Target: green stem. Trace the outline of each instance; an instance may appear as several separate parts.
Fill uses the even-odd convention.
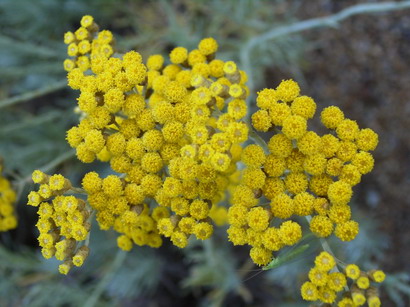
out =
[[[84,189],[75,187],[72,187],[68,190],[71,191],[77,194],[82,194],[87,195],[86,191]]]
[[[87,235],[86,240],[85,239],[84,245],[88,247],[89,245],[90,240],[91,228]],[[92,210],[90,215],[86,221],[91,223],[93,218],[95,214],[95,210],[91,209]]]
[[[18,122],[12,125],[9,125],[5,127],[0,130],[0,134],[5,135],[7,135],[17,130],[25,129],[31,126],[37,126],[49,121],[51,121],[61,117],[61,113],[59,112],[54,112],[54,111],[45,114],[41,116],[36,116],[21,122]]]
[[[0,101],[0,109],[6,107],[24,102],[31,100],[35,98],[40,97],[59,90],[62,89],[67,86],[67,82],[66,80],[61,80],[52,84],[39,89],[35,90],[19,95]]]
[[[38,168],[42,171],[46,173],[53,169],[60,164],[65,161],[75,156],[75,150],[69,150],[63,154],[42,167]],[[31,181],[32,179],[31,174],[30,174],[16,182],[17,190],[17,204],[24,190],[25,185]]]
[[[0,35],[0,45],[5,46],[11,46],[12,50],[18,50],[27,54],[31,54],[47,58],[61,58],[61,53],[57,50],[52,47],[46,47],[23,41],[18,40],[4,35]]]
[[[282,36],[289,35],[316,28],[325,27],[335,27],[343,20],[355,15],[377,13],[405,9],[410,7],[410,1],[401,1],[399,2],[388,2],[354,5],[342,10],[335,14],[329,16],[310,19],[279,27],[270,30],[257,36],[250,38],[241,49],[240,55],[240,59],[243,69],[248,73],[248,85],[251,92],[255,89],[254,88],[252,73],[252,65],[251,61],[253,48],[262,45],[267,41],[275,39]]]
[[[259,135],[253,128],[251,124],[247,123],[249,131],[249,134],[252,139],[259,145],[264,149],[265,153],[269,153],[269,149],[267,144]]]
[[[72,149],[59,156],[45,165],[39,168],[42,172],[47,173],[63,162],[75,156],[75,150]],[[20,180],[17,184],[19,185],[23,185],[23,186],[27,183],[31,181],[31,174],[30,174]]]
[[[211,267],[217,267],[217,262],[216,264],[213,250],[213,245],[212,238],[206,240],[204,240],[203,243],[206,255],[207,255],[207,259],[208,259],[211,265]]]
[[[52,75],[61,76],[63,71],[62,66],[62,59],[60,59],[56,62],[42,61],[42,62],[30,64],[23,66],[13,66],[5,68],[0,68],[0,75],[2,79],[10,78],[12,79],[21,78],[31,74],[31,75],[35,74],[48,75],[48,76]]]
[[[324,238],[320,238],[319,240],[322,246],[323,250],[327,252],[333,256],[335,258],[336,258],[328,243]],[[308,224],[310,224],[312,217],[310,216],[305,216],[306,220],[307,220]]]
[[[339,261],[337,257],[334,254],[330,246],[325,238],[319,238],[320,244],[321,242],[322,249],[330,254],[335,259],[336,263],[336,265],[333,270],[335,272],[340,272],[339,268],[338,267]],[[306,219],[309,225],[312,218],[311,216],[305,216]],[[349,291],[349,289],[347,285],[343,288],[345,288],[345,291]]]
[[[85,307],[92,307],[96,306],[103,292],[106,288],[107,286],[114,276],[114,275],[120,268],[124,262],[126,258],[127,254],[128,253],[122,250],[120,248],[117,252],[114,260],[108,271],[98,284],[91,295],[88,299],[83,305]]]
[[[40,170],[46,173],[52,170],[60,164],[65,161],[70,159],[75,156],[75,150],[73,149],[71,149],[58,157],[47,164],[41,167]]]

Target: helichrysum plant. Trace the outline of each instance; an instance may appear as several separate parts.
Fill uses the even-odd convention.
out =
[[[0,232],[8,231],[17,227],[17,221],[14,204],[16,200],[16,194],[11,185],[8,179],[2,175],[4,166],[3,165],[3,161],[0,156]]]
[[[75,187],[61,175],[47,175],[37,170],[33,172],[33,181],[41,186],[29,194],[28,204],[38,207],[39,243],[45,258],[54,257],[62,261],[60,272],[66,275],[73,266],[81,266],[89,253],[90,224],[94,216],[102,230],[114,229],[118,234],[118,247],[128,252],[134,245],[158,248],[167,237],[176,247],[185,248],[191,236],[203,241],[211,237],[215,227],[228,224],[227,237],[233,245],[250,245],[250,257],[254,263],[267,269],[273,266],[278,251],[287,246],[295,246],[309,232],[322,239],[334,234],[341,242],[354,240],[359,231],[359,225],[352,216],[349,203],[353,194],[353,187],[373,168],[374,162],[371,152],[377,146],[378,136],[372,129],[359,127],[356,121],[347,118],[337,106],[330,106],[320,112],[320,121],[329,132],[321,136],[308,128],[308,121],[315,116],[317,105],[313,99],[302,95],[298,84],[292,80],[284,80],[274,89],[265,89],[259,92],[256,99],[257,111],[251,115],[251,123],[247,122],[248,104],[247,74],[233,61],[223,61],[217,58],[218,43],[212,38],[204,38],[193,51],[179,46],[171,51],[168,59],[157,53],[144,60],[138,52],[117,53],[113,33],[100,29],[91,16],[83,16],[79,30],[66,33],[64,38],[69,58],[64,61],[69,86],[79,92],[77,109],[80,114],[80,123],[67,131],[67,143],[76,150],[77,158],[85,164],[98,160],[109,164],[113,174],[103,177],[92,170],[82,178],[82,187]],[[345,264],[328,250],[318,255],[305,283],[301,286],[301,296],[308,301],[319,301],[340,306],[380,305],[376,284],[384,280],[384,273],[378,270],[364,271],[354,264]],[[310,229],[304,231],[298,217],[306,218]],[[267,144],[256,132],[269,133],[270,138]]]
[[[309,280],[302,285],[301,290],[302,298],[308,301],[314,301],[319,300],[325,303],[334,303],[339,292],[343,294],[337,305],[341,307],[358,306],[362,306],[367,302],[369,306],[380,306],[381,302],[378,293],[377,284],[383,282],[385,278],[384,272],[377,270],[373,270],[366,272],[361,271],[357,265],[353,264],[344,264],[342,263],[327,252],[322,252],[315,258],[315,266],[308,272]],[[341,272],[336,268],[337,261],[339,261],[339,266],[344,270]]]

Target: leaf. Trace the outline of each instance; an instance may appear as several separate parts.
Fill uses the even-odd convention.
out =
[[[269,270],[274,269],[283,265],[289,262],[305,252],[310,246],[309,244],[305,244],[290,250],[286,253],[285,254],[273,259],[268,265],[263,267],[262,270]]]

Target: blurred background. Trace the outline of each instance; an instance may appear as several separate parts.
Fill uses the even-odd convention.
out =
[[[200,242],[192,241],[186,249],[180,250],[167,242],[160,249],[134,248],[129,254],[117,250],[114,232],[100,232],[95,226],[91,234],[91,254],[82,269],[75,269],[67,276],[58,275],[57,261],[42,259],[36,240],[36,209],[25,205],[27,194],[32,187],[29,178],[33,169],[44,168],[50,173],[59,172],[76,182],[89,170],[96,170],[103,175],[109,171],[104,164],[85,165],[79,162],[65,141],[65,131],[77,123],[78,115],[73,113],[77,94],[66,86],[62,62],[67,56],[62,34],[78,28],[81,17],[86,14],[93,15],[100,27],[114,32],[120,52],[135,48],[145,57],[153,53],[167,54],[176,46],[195,47],[201,38],[212,36],[220,43],[219,59],[239,61],[240,69],[251,69],[254,92],[266,87],[276,87],[282,79],[292,78],[299,82],[303,93],[314,98],[320,110],[329,105],[339,106],[349,118],[356,119],[360,126],[374,129],[379,135],[379,145],[374,154],[376,162],[374,171],[362,178],[362,182],[354,188],[353,216],[361,225],[360,235],[352,242],[341,245],[339,240],[329,240],[337,255],[346,262],[357,262],[363,269],[382,268],[388,276],[381,293],[385,306],[409,306],[410,252],[410,160],[410,103],[409,99],[410,69],[410,9],[384,13],[357,15],[332,26],[301,32],[256,44],[249,54],[249,64],[242,63],[241,52],[248,42],[273,29],[303,20],[331,15],[351,5],[381,2],[377,1],[326,0],[308,1],[253,1],[249,0],[205,1],[58,0],[0,0],[0,155],[5,159],[6,175],[12,181],[19,194],[17,206],[19,228],[0,235],[0,306],[303,306],[308,306],[300,298],[299,289],[319,247],[314,244],[312,252],[293,263],[268,272],[261,272],[249,262],[248,247],[231,247],[222,228],[210,241]],[[254,108],[254,101],[250,101],[250,109]],[[312,128],[319,123],[312,121]]]

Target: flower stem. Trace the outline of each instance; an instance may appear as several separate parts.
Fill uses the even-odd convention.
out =
[[[252,93],[254,89],[251,59],[255,47],[265,45],[267,41],[276,39],[283,36],[294,34],[317,28],[326,27],[335,27],[343,20],[355,15],[364,14],[380,13],[385,12],[405,9],[410,7],[410,1],[402,1],[398,2],[390,2],[358,4],[346,8],[335,14],[324,17],[313,18],[293,23],[292,24],[274,28],[257,36],[254,36],[247,41],[241,48],[240,59],[243,69],[248,73],[248,87]]]
[[[340,272],[338,265],[340,262],[336,256],[334,254],[329,244],[325,238],[319,238],[320,244],[321,242],[322,249],[332,255],[333,257],[336,261],[336,265],[333,270],[335,272]],[[310,215],[305,217],[309,225],[312,218]],[[349,287],[347,285],[343,288],[345,288],[345,291],[349,291]]]
[[[6,107],[13,105],[31,100],[35,98],[43,96],[48,94],[62,89],[67,86],[67,82],[66,80],[62,80],[52,84],[39,89],[35,90],[19,95],[0,101],[0,109]]]
[[[124,262],[128,253],[120,249],[119,249],[116,254],[116,255],[112,264],[109,268],[108,271],[98,284],[93,292],[86,302],[82,305],[85,307],[93,307],[97,305],[100,298],[105,289],[114,276],[115,273],[117,272]]]

